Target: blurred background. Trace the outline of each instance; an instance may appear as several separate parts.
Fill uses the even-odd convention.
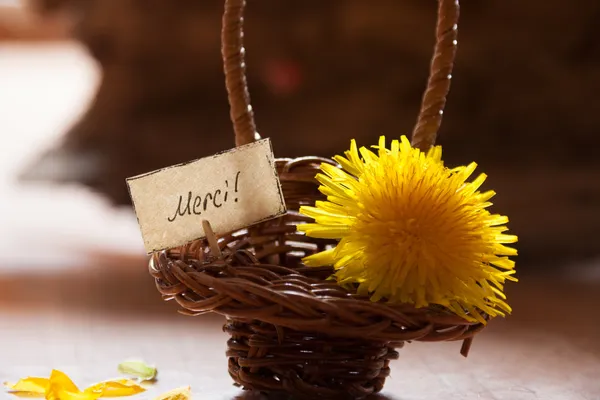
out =
[[[161,303],[145,268],[146,259],[125,186],[126,177],[211,154],[234,146],[219,51],[222,0],[0,0],[0,283],[9,290],[0,292],[0,304],[10,311],[22,307],[79,307],[81,311],[121,313],[145,309],[171,316],[172,308]],[[448,165],[476,161],[489,176],[486,187],[496,190],[494,211],[510,216],[510,229],[520,237],[518,272],[533,283],[556,275],[563,283],[576,282],[566,297],[581,309],[579,324],[600,333],[599,325],[584,316],[599,302],[600,268],[600,156],[600,38],[598,34],[600,3],[596,0],[531,0],[524,2],[500,0],[463,0],[459,28],[459,51],[451,90],[438,142],[443,145]],[[436,2],[419,0],[305,0],[301,2],[274,0],[249,0],[246,22],[248,77],[259,133],[272,138],[277,157],[308,155],[332,156],[345,150],[353,137],[362,145],[374,144],[380,134],[392,137],[411,133],[426,81],[434,37]],[[535,321],[534,293],[550,291],[551,283],[515,294],[530,313],[522,316],[520,321]]]

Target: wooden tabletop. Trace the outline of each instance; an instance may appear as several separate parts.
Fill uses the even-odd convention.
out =
[[[162,301],[147,270],[147,264],[136,223],[129,210],[113,210],[92,194],[75,187],[18,186],[12,178],[39,150],[53,142],[83,108],[94,88],[96,72],[77,47],[29,48],[0,46],[0,110],[0,128],[4,141],[0,167],[0,382],[31,375],[48,375],[52,367],[65,371],[81,386],[116,376],[116,364],[130,357],[142,358],[158,367],[159,379],[147,392],[132,398],[145,399],[179,386],[191,385],[195,399],[220,400],[259,398],[231,386],[224,353],[227,336],[221,329],[221,316],[188,317],[177,314],[177,306]],[[468,359],[459,355],[460,343],[410,344],[401,350],[401,358],[392,364],[392,375],[379,399],[412,400],[495,400],[600,400],[600,261],[553,271],[518,264],[521,282],[508,286],[508,294],[515,313],[507,319],[496,319],[476,338]],[[13,397],[0,391],[0,399]]]
[[[240,392],[233,387],[227,372],[225,352],[226,335],[221,330],[223,319],[217,316],[188,317],[177,314],[175,305],[161,300],[147,271],[144,257],[93,254],[84,264],[70,268],[45,271],[39,268],[0,274],[0,343],[4,344],[0,361],[0,379],[11,380],[30,375],[48,375],[51,368],[62,369],[82,384],[114,377],[117,363],[132,357],[156,364],[159,370],[158,383],[137,399],[151,399],[153,394],[189,384],[199,399],[236,399]],[[381,399],[414,400],[418,399],[595,400],[600,399],[600,328],[598,309],[600,302],[600,279],[590,276],[580,281],[527,275],[508,292],[515,310],[512,317],[493,321],[475,340],[468,359],[459,356],[460,343],[412,343],[401,350],[401,358],[393,363],[392,373]]]

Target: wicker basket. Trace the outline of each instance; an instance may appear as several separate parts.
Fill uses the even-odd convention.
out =
[[[389,365],[405,342],[463,340],[461,352],[466,357],[473,337],[485,325],[466,321],[441,307],[415,308],[409,305],[391,305],[373,302],[341,287],[328,278],[334,270],[329,267],[316,268],[302,266],[301,258],[336,244],[332,241],[310,238],[296,231],[296,225],[310,220],[296,212],[301,205],[312,205],[321,197],[315,177],[322,162],[336,163],[328,159],[306,157],[295,159],[279,159],[276,163],[288,210],[285,216],[216,238],[206,225],[208,239],[194,242],[182,247],[152,254],[150,270],[159,291],[167,299],[175,299],[186,314],[193,315],[214,312],[226,316],[225,331],[231,335],[228,342],[229,372],[234,381],[245,389],[274,393],[283,392],[306,398],[327,398],[358,399],[380,391],[390,371]],[[413,145],[426,149],[434,143],[449,87],[456,46],[458,0],[439,0],[437,38],[431,71],[420,114],[413,135]],[[257,138],[245,77],[242,38],[244,0],[227,0],[223,19],[222,48],[231,112],[237,146],[249,143]]]

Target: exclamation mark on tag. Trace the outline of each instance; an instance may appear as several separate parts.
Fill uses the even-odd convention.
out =
[[[238,171],[236,175],[235,186],[235,191],[237,194],[238,190],[238,186],[239,176],[241,172],[242,171]],[[238,198],[236,196],[235,201],[236,202],[238,202]]]

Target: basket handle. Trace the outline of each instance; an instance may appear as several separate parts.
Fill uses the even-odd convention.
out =
[[[436,33],[436,42],[430,67],[430,71],[426,89],[424,93],[418,118],[412,134],[412,145],[424,151],[434,145],[440,127],[448,93],[449,93],[457,45],[459,10],[459,0],[439,0]]]
[[[430,71],[426,89],[423,96],[420,111],[412,135],[412,144],[425,151],[434,144],[441,124],[443,112],[450,86],[457,45],[457,26],[459,15],[459,0],[438,0],[438,13],[436,29],[436,42],[430,67]],[[251,106],[245,71],[243,36],[244,9],[246,4],[246,0],[225,0],[225,8],[222,23],[222,55],[228,96],[230,107],[230,116],[234,129],[236,146],[250,143],[261,137],[256,130],[253,110]]]
[[[226,0],[222,23],[221,39],[222,43],[221,49],[224,67],[226,86],[230,108],[230,116],[234,129],[236,147],[250,143],[260,138],[256,129],[253,110],[251,105],[245,72],[245,50],[243,46],[243,29],[245,0]]]

